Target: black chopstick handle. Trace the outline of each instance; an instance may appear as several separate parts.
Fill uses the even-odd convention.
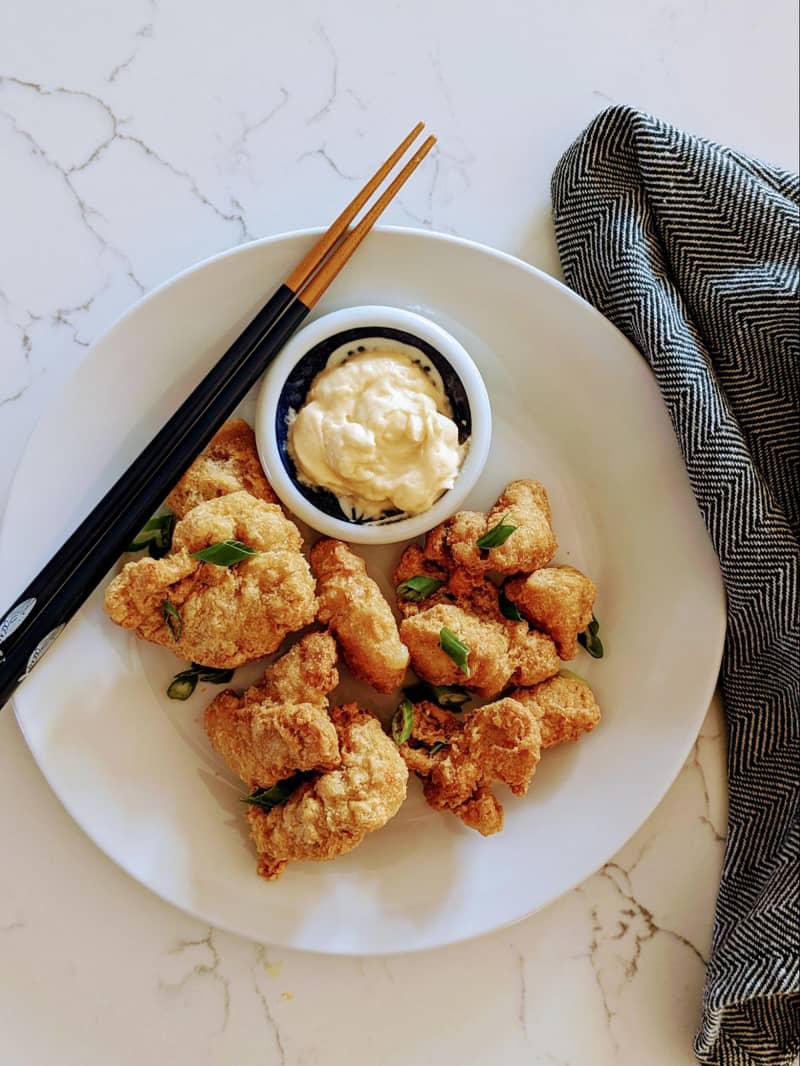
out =
[[[143,451],[16,600],[0,621],[0,708],[38,662],[64,626],[93,591],[164,498],[308,314],[310,309],[286,286],[281,286],[274,295]]]

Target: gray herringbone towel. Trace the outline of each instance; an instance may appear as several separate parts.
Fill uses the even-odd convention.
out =
[[[797,176],[681,131],[627,107],[614,107],[599,115],[559,162],[553,177],[553,209],[560,257],[567,282],[617,325],[647,358],[665,398],[699,506],[720,560],[728,597],[728,629],[720,681],[728,730],[729,827],[696,1053],[702,1063],[772,1066],[792,1062],[800,1047],[798,810],[800,803],[800,617],[798,609],[798,529],[800,517],[800,326],[798,249],[800,182]]]

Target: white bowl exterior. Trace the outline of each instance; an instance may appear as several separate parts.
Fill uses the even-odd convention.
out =
[[[18,719],[41,770],[71,815],[113,860],[160,896],[215,925],[285,947],[336,953],[378,954],[428,948],[484,933],[539,909],[601,866],[641,824],[668,788],[689,752],[715,686],[725,627],[725,603],[718,565],[697,509],[661,396],[642,358],[614,327],[562,285],[517,260],[463,240],[407,230],[373,232],[321,307],[387,302],[436,318],[468,348],[490,390],[496,415],[489,461],[467,504],[485,508],[509,478],[536,475],[548,486],[562,558],[594,576],[607,658],[575,664],[598,694],[605,718],[590,738],[548,752],[524,801],[507,797],[505,831],[487,840],[425,806],[416,781],[398,817],[349,855],[331,864],[293,866],[271,886],[257,879],[234,785],[207,747],[200,720],[205,697],[175,707],[162,692],[178,660],[107,623],[95,594],[14,697]],[[10,602],[148,441],[264,301],[264,278],[281,278],[310,246],[318,230],[249,244],[199,265],[145,298],[96,343],[31,436],[12,488],[0,537],[0,603]],[[363,553],[383,588],[395,549],[368,547]],[[388,706],[364,688],[355,693],[370,706]]]
[[[263,380],[257,401],[255,429],[260,458],[272,487],[288,509],[313,529],[327,536],[359,544],[391,544],[414,538],[426,532],[460,508],[480,476],[488,456],[491,440],[491,407],[486,387],[476,366],[463,346],[438,324],[419,314],[395,307],[373,305],[344,308],[318,318],[292,337],[268,370]],[[381,327],[402,330],[428,342],[448,361],[464,385],[471,411],[472,429],[468,451],[453,487],[442,495],[431,508],[421,514],[382,525],[374,524],[360,525],[337,519],[321,511],[299,491],[286,470],[279,452],[275,428],[276,413],[281,392],[288,377],[296,365],[315,345],[336,334],[364,326],[375,326],[375,336],[381,337]]]

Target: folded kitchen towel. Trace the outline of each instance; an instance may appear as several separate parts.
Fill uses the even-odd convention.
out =
[[[798,265],[800,181],[796,175],[679,130],[648,115],[620,105],[600,114],[558,163],[552,181],[553,209],[560,258],[567,283],[611,319],[645,356],[663,392],[698,504],[720,561],[728,597],[728,627],[720,680],[728,733],[729,826],[696,1052],[701,1063],[770,1066],[793,1062],[800,1048],[799,941],[800,614],[798,604],[800,493],[800,272]]]

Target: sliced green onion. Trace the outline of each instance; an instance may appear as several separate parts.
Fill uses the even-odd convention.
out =
[[[163,599],[161,605],[162,616],[175,641],[180,641],[183,630],[183,621],[177,608],[167,600]]]
[[[440,634],[439,645],[442,649],[454,662],[465,676],[469,677],[471,672],[468,661],[470,650],[447,626],[440,628]]]
[[[518,527],[505,523],[506,515],[491,529],[481,537],[477,539],[476,544],[479,549],[486,550],[502,546],[510,536]]]
[[[192,557],[200,561],[223,567],[230,567],[258,554],[258,551],[237,540],[225,540],[198,551],[192,553]]]
[[[510,601],[501,589],[499,596],[499,608],[504,617],[513,621],[524,621],[523,616],[515,605]]]
[[[409,740],[413,728],[414,714],[413,707],[409,699],[402,700],[394,714],[391,723],[391,734],[398,747]]]
[[[603,644],[599,636],[599,623],[593,614],[592,619],[587,628],[584,632],[578,634],[577,640],[586,651],[594,658],[603,658],[604,654],[604,649]]]
[[[167,688],[167,695],[169,699],[184,701],[188,699],[193,693],[196,687],[198,679],[198,675],[192,671],[185,671],[175,676]]]
[[[288,778],[280,781],[270,788],[258,788],[252,793],[240,798],[243,803],[255,806],[268,811],[286,803],[292,794],[301,783],[309,777],[309,772],[300,772]]]
[[[234,674],[234,669],[219,669],[206,667],[196,663],[192,663],[192,671],[196,673],[199,681],[215,684],[226,684],[231,680]]]
[[[223,669],[209,668],[193,662],[191,667],[175,675],[167,689],[167,694],[170,699],[185,700],[192,695],[199,681],[215,684],[226,684],[233,678],[234,669]]]
[[[576,673],[566,668],[562,668],[559,672],[557,676],[563,677],[580,683],[584,685],[588,685],[585,679]]]
[[[443,581],[424,575],[416,575],[403,582],[396,587],[396,595],[401,599],[411,602],[419,602],[427,598],[435,592],[443,585]]]
[[[434,685],[428,682],[421,682],[404,688],[404,694],[414,703],[429,701],[445,709],[460,711],[463,705],[472,698],[468,692],[459,686],[444,686]]]
[[[430,749],[430,755],[435,755],[440,751],[449,747],[449,745],[442,741],[436,741]]]
[[[170,550],[176,518],[172,512],[154,516],[149,520],[125,551],[132,552],[137,552],[147,548],[151,557],[158,559]]]

